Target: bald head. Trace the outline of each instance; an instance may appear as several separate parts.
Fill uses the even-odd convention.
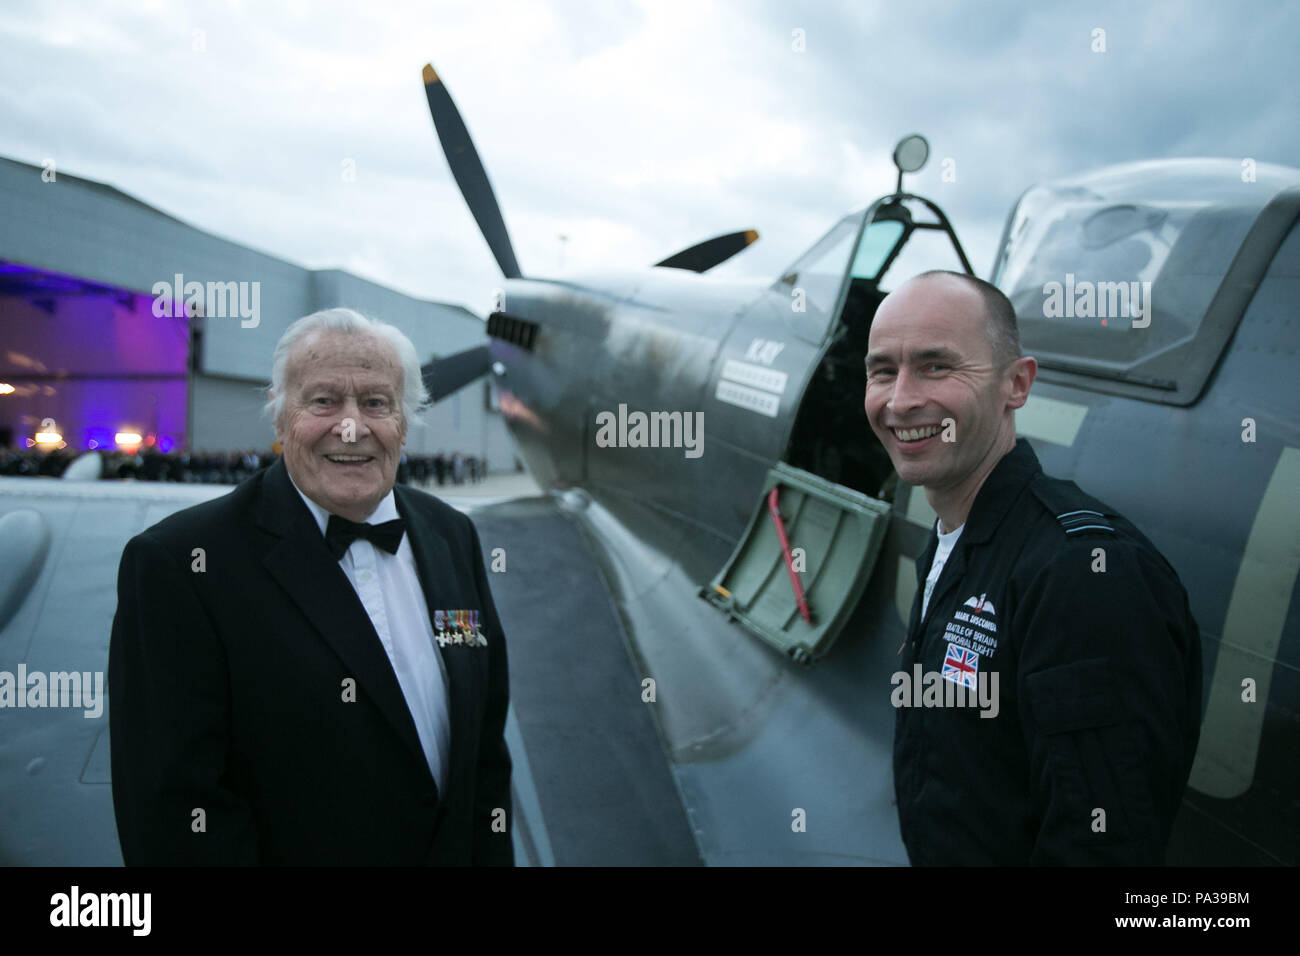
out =
[[[1001,368],[1022,355],[1014,307],[1005,294],[993,284],[972,275],[944,270],[930,270],[914,277],[903,285],[922,282],[933,283],[946,283],[953,287],[961,287],[978,297],[992,351],[995,366]]]

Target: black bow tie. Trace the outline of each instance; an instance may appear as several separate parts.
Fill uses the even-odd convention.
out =
[[[405,529],[405,520],[400,518],[376,525],[352,522],[332,513],[329,517],[325,536],[327,545],[336,559],[341,560],[353,541],[359,538],[364,538],[391,554],[397,554]]]

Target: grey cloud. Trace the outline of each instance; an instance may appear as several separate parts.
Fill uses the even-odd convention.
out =
[[[580,84],[581,69],[634,44],[653,21],[654,7],[557,3],[546,16],[559,28],[505,59],[502,37],[529,8],[407,5],[197,5],[162,14],[113,10],[82,0],[54,16],[38,3],[8,4],[0,17],[0,153],[36,162],[52,149],[71,172],[104,179],[199,226],[310,265],[373,263],[369,276],[415,293],[482,306],[499,276],[451,182],[418,86],[422,56],[432,57],[455,96],[481,152],[526,269],[544,274],[557,257],[556,233],[581,220],[617,223],[628,246],[609,251],[571,244],[572,259],[588,256],[611,268],[639,266],[713,234],[754,226],[764,239],[724,268],[724,274],[774,275],[844,213],[893,188],[881,166],[899,135],[918,130],[930,137],[935,158],[908,186],[940,201],[969,241],[977,269],[986,270],[1005,215],[1027,185],[1110,163],[1191,155],[1245,156],[1296,165],[1300,149],[1291,37],[1300,34],[1300,10],[1288,6],[1104,3],[1086,8],[1010,3],[732,3],[716,18],[686,6],[668,46],[618,80],[640,97],[635,108]],[[807,155],[785,168],[751,158],[739,144],[753,116],[805,131]],[[655,175],[685,159],[715,183],[702,189],[688,176],[650,175],[641,186],[625,182],[642,161]],[[63,23],[84,40],[71,46],[33,37],[33,29]],[[356,160],[357,183],[340,188],[342,159]],[[1089,51],[1092,28],[1107,29],[1107,53]],[[942,159],[956,161],[957,182],[942,182]],[[789,47],[795,28],[806,30],[806,53]],[[193,29],[205,30],[206,52],[190,49]]]

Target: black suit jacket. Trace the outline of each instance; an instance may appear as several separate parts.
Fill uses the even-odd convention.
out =
[[[220,498],[178,512],[129,540],[121,560],[108,671],[113,794],[120,844],[127,865],[146,864],[495,864],[512,865],[509,753],[504,740],[508,695],[506,644],[488,587],[477,533],[468,518],[428,494],[396,485],[395,504],[407,527],[428,610],[479,609],[487,646],[448,645],[440,649],[449,683],[450,752],[445,792],[438,792],[390,661],[359,599],[279,461]]]

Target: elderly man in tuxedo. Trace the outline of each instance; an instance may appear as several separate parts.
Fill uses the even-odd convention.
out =
[[[126,864],[512,865],[509,755],[504,739],[508,699],[506,644],[487,583],[479,541],[470,520],[429,494],[393,483],[410,419],[427,401],[416,351],[401,331],[343,308],[302,317],[286,330],[275,350],[268,406],[284,458],[216,500],[180,511],[130,539],[121,559],[109,665],[112,784],[120,843]]]

